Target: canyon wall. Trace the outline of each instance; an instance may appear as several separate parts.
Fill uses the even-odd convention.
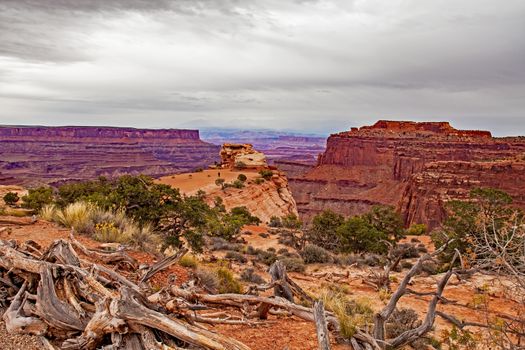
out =
[[[156,177],[163,175],[192,170],[199,167],[204,168],[218,160],[219,147],[200,140],[198,130],[160,129],[162,130],[106,127],[29,127],[1,126],[0,131],[0,184],[12,184],[33,185],[59,183],[65,181],[91,179],[100,176],[114,177],[126,174],[144,174]]]
[[[439,226],[444,216],[443,206],[447,201],[466,198],[472,187],[491,187],[500,188],[510,193],[518,206],[525,206],[525,177],[523,157],[525,153],[525,138],[493,138],[489,131],[457,130],[445,122],[430,122],[420,123],[412,122],[380,121],[375,124],[332,135],[328,138],[326,151],[319,156],[317,166],[297,176],[290,176],[290,185],[295,196],[299,211],[305,220],[327,208],[346,215],[360,214],[369,210],[371,206],[379,204],[396,206],[402,213],[406,224],[423,223],[432,228]]]

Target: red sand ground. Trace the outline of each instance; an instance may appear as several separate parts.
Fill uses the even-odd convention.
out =
[[[189,195],[195,194],[198,190],[202,190],[206,192],[211,192],[219,187],[214,183],[220,173],[220,178],[223,178],[227,182],[231,182],[237,179],[239,174],[245,174],[249,180],[259,177],[258,173],[253,170],[241,170],[219,169],[215,169],[213,170],[205,170],[201,172],[187,173],[173,175],[162,177],[156,181],[159,183],[166,184],[180,189],[182,193]]]

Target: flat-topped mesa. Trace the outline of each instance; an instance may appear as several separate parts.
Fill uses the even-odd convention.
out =
[[[111,142],[114,140],[120,143],[163,143],[196,142],[200,141],[198,130],[176,129],[144,129],[113,127],[66,126],[60,127],[28,126],[0,126],[0,141],[18,141],[25,139],[35,141],[77,141],[85,142],[94,141],[98,143],[106,141]]]
[[[202,141],[197,130],[161,129],[144,129],[108,127],[71,126],[63,127],[21,126],[0,126],[0,184],[20,184],[25,185],[58,184],[67,181],[92,179],[100,176],[115,177],[127,174],[143,174],[155,177],[170,174],[204,168],[218,159],[217,155],[219,147]]]
[[[375,124],[332,135],[328,138],[325,152],[320,155],[316,167],[302,172],[298,171],[289,180],[300,213],[305,221],[324,209],[330,209],[345,215],[361,214],[369,210],[372,205],[391,205],[399,209],[404,216],[406,224],[423,223],[432,228],[438,227],[444,217],[444,206],[447,201],[465,198],[473,187],[492,187],[507,191],[513,198],[516,205],[525,208],[525,172],[520,171],[524,168],[525,138],[493,138],[488,131],[457,130],[445,122],[426,122],[380,121]]]
[[[251,144],[241,144],[225,143],[220,150],[221,164],[221,168],[238,168],[261,169],[268,167],[266,156],[262,153],[255,150]]]
[[[357,135],[368,135],[383,136],[386,134],[393,134],[402,137],[406,137],[410,135],[419,136],[452,137],[492,138],[491,132],[480,130],[460,130],[451,126],[449,122],[424,122],[402,121],[395,121],[381,120],[370,126],[365,126],[358,128],[353,128],[348,132],[344,132],[336,135],[346,135],[350,136]]]

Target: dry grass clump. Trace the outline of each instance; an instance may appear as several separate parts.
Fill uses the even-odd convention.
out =
[[[198,266],[198,262],[197,258],[193,255],[189,254],[185,254],[178,262],[180,266],[190,268],[195,268]]]
[[[330,252],[323,248],[313,244],[307,244],[304,248],[300,253],[303,259],[306,264],[315,263],[330,263],[334,261]]]
[[[95,207],[91,204],[84,202],[76,202],[68,205],[62,210],[56,210],[54,217],[54,221],[63,226],[69,228],[71,228],[78,232],[85,233],[89,233],[93,231],[95,223],[94,223],[93,219],[95,211]]]
[[[129,244],[146,251],[155,251],[161,242],[160,238],[154,231],[151,225],[145,225],[141,226],[125,215],[124,211],[105,211],[88,202],[75,202],[61,209],[52,204],[44,206],[40,212],[40,216],[46,220],[55,222],[62,226],[73,229],[77,232],[90,235],[96,240],[103,242],[109,242]]]
[[[373,311],[371,307],[371,301],[365,298],[359,299],[349,299],[343,290],[338,285],[322,289],[319,297],[324,303],[327,309],[333,312],[336,316],[340,324],[340,333],[343,338],[351,338],[355,333],[357,328],[363,328],[373,322]]]
[[[232,272],[228,268],[224,267],[219,267],[215,269],[197,269],[194,274],[200,286],[212,293],[230,293],[243,294],[243,289],[242,284],[235,278]]]
[[[42,219],[48,221],[54,221],[56,216],[57,210],[56,206],[53,204],[47,204],[43,206],[39,214]]]

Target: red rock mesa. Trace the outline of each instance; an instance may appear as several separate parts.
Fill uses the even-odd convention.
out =
[[[332,135],[328,138],[326,151],[320,155],[316,167],[309,169],[290,166],[291,172],[287,170],[291,187],[301,215],[307,219],[324,209],[331,209],[346,215],[360,214],[377,204],[393,205],[402,212],[406,224],[423,223],[432,228],[439,226],[445,216],[444,203],[454,199],[467,199],[470,189],[477,187],[492,187],[501,189],[511,194],[516,205],[525,207],[525,138],[493,138],[488,131],[457,130],[445,122],[414,122],[380,121],[375,124]]]

